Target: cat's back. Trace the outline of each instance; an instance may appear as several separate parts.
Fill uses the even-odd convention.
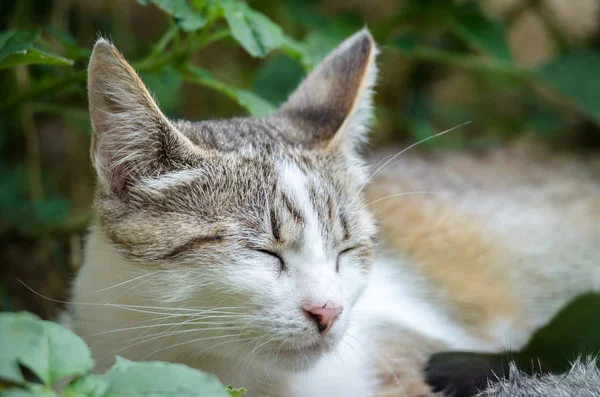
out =
[[[531,144],[521,144],[510,147],[475,153],[459,152],[426,153],[408,152],[387,163],[394,152],[377,154],[372,160],[373,178],[367,189],[368,202],[378,220],[385,249],[429,282],[436,303],[444,307],[451,317],[474,335],[494,344],[517,346],[525,342],[532,329],[544,323],[564,300],[581,290],[583,283],[596,290],[600,281],[600,273],[595,269],[600,248],[600,158],[573,154],[555,153]],[[550,283],[562,283],[560,295],[539,308]]]
[[[542,146],[531,143],[519,143],[512,146],[482,151],[465,151],[407,152],[393,159],[395,151],[377,152],[370,160],[375,175],[368,191],[371,197],[377,196],[382,185],[409,191],[428,191],[446,199],[462,200],[473,195],[519,201],[523,204],[551,205],[567,211],[570,206],[584,201],[597,204],[600,197],[600,156],[569,152],[554,152]]]

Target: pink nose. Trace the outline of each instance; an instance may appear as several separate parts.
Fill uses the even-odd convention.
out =
[[[326,308],[328,307],[313,307],[311,308],[304,308],[304,312],[305,312],[309,319],[313,320],[317,325],[320,334],[324,334],[328,332],[332,325],[335,319],[342,313],[343,309],[342,307]]]

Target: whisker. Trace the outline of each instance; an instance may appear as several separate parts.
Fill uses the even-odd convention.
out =
[[[360,208],[363,209],[369,207],[374,204],[384,200],[396,197],[411,195],[417,195],[422,194],[426,195],[429,194],[436,195],[434,194],[439,194],[438,192],[428,191],[414,191],[410,192],[406,192],[393,194],[379,198],[367,204]]]
[[[182,342],[162,348],[153,352],[146,356],[141,359],[142,361],[147,359],[152,356],[162,351],[184,345],[197,342],[209,340],[220,339],[232,337],[239,336],[239,334],[237,335],[221,335],[209,337],[194,339]]]
[[[216,331],[234,330],[238,330],[240,327],[230,327],[224,326],[226,327],[217,327],[201,328],[197,328],[181,330],[175,330],[167,331],[160,333],[148,335],[146,336],[153,337],[157,337],[155,338],[179,335],[192,332]],[[128,340],[135,341],[139,339],[139,337],[135,337]]]
[[[242,383],[245,383],[246,377],[248,370],[254,359],[258,354],[259,353],[261,348],[267,344],[278,338],[278,336],[277,335],[270,339],[269,339],[261,344],[260,346],[256,347],[257,344],[258,346],[258,341],[255,345],[255,348],[252,349],[251,353],[254,353],[248,358],[248,362],[245,368],[245,370],[242,376]],[[265,336],[273,333],[269,332],[265,334]],[[242,359],[242,363],[243,361],[245,359]]]
[[[142,275],[126,281],[113,285],[109,287],[103,288],[90,293],[90,295],[96,294],[105,291],[124,285],[132,282],[149,276],[154,275],[154,273],[147,273]]]
[[[373,178],[375,178],[378,174],[384,170],[386,166],[399,156],[411,149],[425,142],[443,135],[462,127],[471,123],[471,120],[451,128],[441,132],[425,138],[417,142],[410,145],[394,155],[386,161],[383,165],[379,166],[365,182],[359,187],[357,196],[360,194]]]
[[[196,308],[161,307],[159,306],[131,305],[112,303],[86,302],[71,302],[52,298],[44,295],[36,291],[20,279],[16,278],[20,283],[34,294],[42,298],[52,302],[80,306],[93,306],[114,307],[128,310],[139,309],[162,310],[176,312],[174,313],[170,313],[146,311],[138,311],[143,313],[180,316],[187,315],[193,315],[199,313],[224,313],[239,314],[239,312],[220,312],[220,310],[231,309],[246,309],[245,307],[237,306],[228,307]],[[175,313],[178,311],[190,313],[189,314]]]
[[[98,336],[113,333],[132,330],[171,326],[182,325],[222,325],[224,322],[187,322],[188,320],[192,320],[195,318],[191,317],[187,320],[182,322],[162,324],[157,324],[138,326],[117,329],[113,329],[83,336],[81,336],[85,338]],[[224,316],[221,318],[228,318],[228,316]],[[218,319],[218,316],[211,316]]]
[[[195,353],[192,357],[192,359],[194,359],[200,356],[206,352],[208,350],[226,344],[233,343],[242,342],[253,339],[253,337],[246,337],[248,338],[237,339],[233,341],[226,341],[215,344],[203,349],[199,352]]]

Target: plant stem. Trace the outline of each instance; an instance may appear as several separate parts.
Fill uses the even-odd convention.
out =
[[[201,36],[198,41],[192,45],[192,51],[196,51],[213,43],[214,42],[221,40],[230,36],[231,34],[230,30],[226,28],[218,30],[209,35],[205,36]]]
[[[52,80],[42,83],[27,91],[12,97],[11,97],[0,104],[0,112],[2,112],[9,108],[20,104],[24,102],[56,91],[76,83],[84,82],[87,76],[87,71],[77,71],[57,80]]]
[[[482,72],[491,73],[507,77],[523,79],[529,79],[531,75],[530,71],[510,65],[505,65],[495,62],[488,62],[477,59],[473,59],[463,56],[441,51],[431,48],[420,48],[405,54],[410,57],[421,60],[434,62],[448,65],[477,72]]]
[[[186,46],[177,46],[172,50],[156,58],[147,57],[142,60],[132,64],[135,69],[140,72],[157,72],[167,65],[181,59],[187,58],[191,53],[199,50],[204,47],[229,36],[230,34],[229,30],[224,28],[216,31],[211,34],[199,37],[190,44],[189,48]],[[49,94],[70,86],[84,82],[87,77],[87,71],[77,71],[57,80],[53,80],[42,83],[24,92],[10,98],[0,103],[0,112],[3,112],[10,108],[18,105],[29,100]]]
[[[31,104],[27,103],[21,109],[21,121],[23,128],[26,145],[26,157],[28,174],[30,201],[35,202],[42,200],[44,196],[44,192],[41,174],[41,166],[39,142],[38,138]],[[29,73],[27,67],[22,65],[15,68],[16,79],[19,90],[26,90],[29,85]]]

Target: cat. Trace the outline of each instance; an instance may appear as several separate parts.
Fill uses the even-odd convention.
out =
[[[493,150],[486,154],[449,153],[419,154],[413,150],[362,155],[372,116],[377,47],[366,28],[347,39],[319,64],[280,108],[268,117],[191,122],[170,120],[165,117],[137,74],[112,44],[101,38],[96,42],[89,66],[88,88],[92,133],[91,158],[98,177],[94,206],[95,217],[86,244],[84,263],[74,283],[68,323],[90,345],[99,372],[109,368],[116,354],[130,359],[178,361],[215,374],[226,384],[248,388],[248,396],[294,397],[307,396],[430,396],[434,393],[424,380],[423,368],[431,353],[454,350],[490,352],[519,347],[566,302],[583,291],[597,291],[600,286],[600,208],[599,159],[550,154],[527,145]]]

